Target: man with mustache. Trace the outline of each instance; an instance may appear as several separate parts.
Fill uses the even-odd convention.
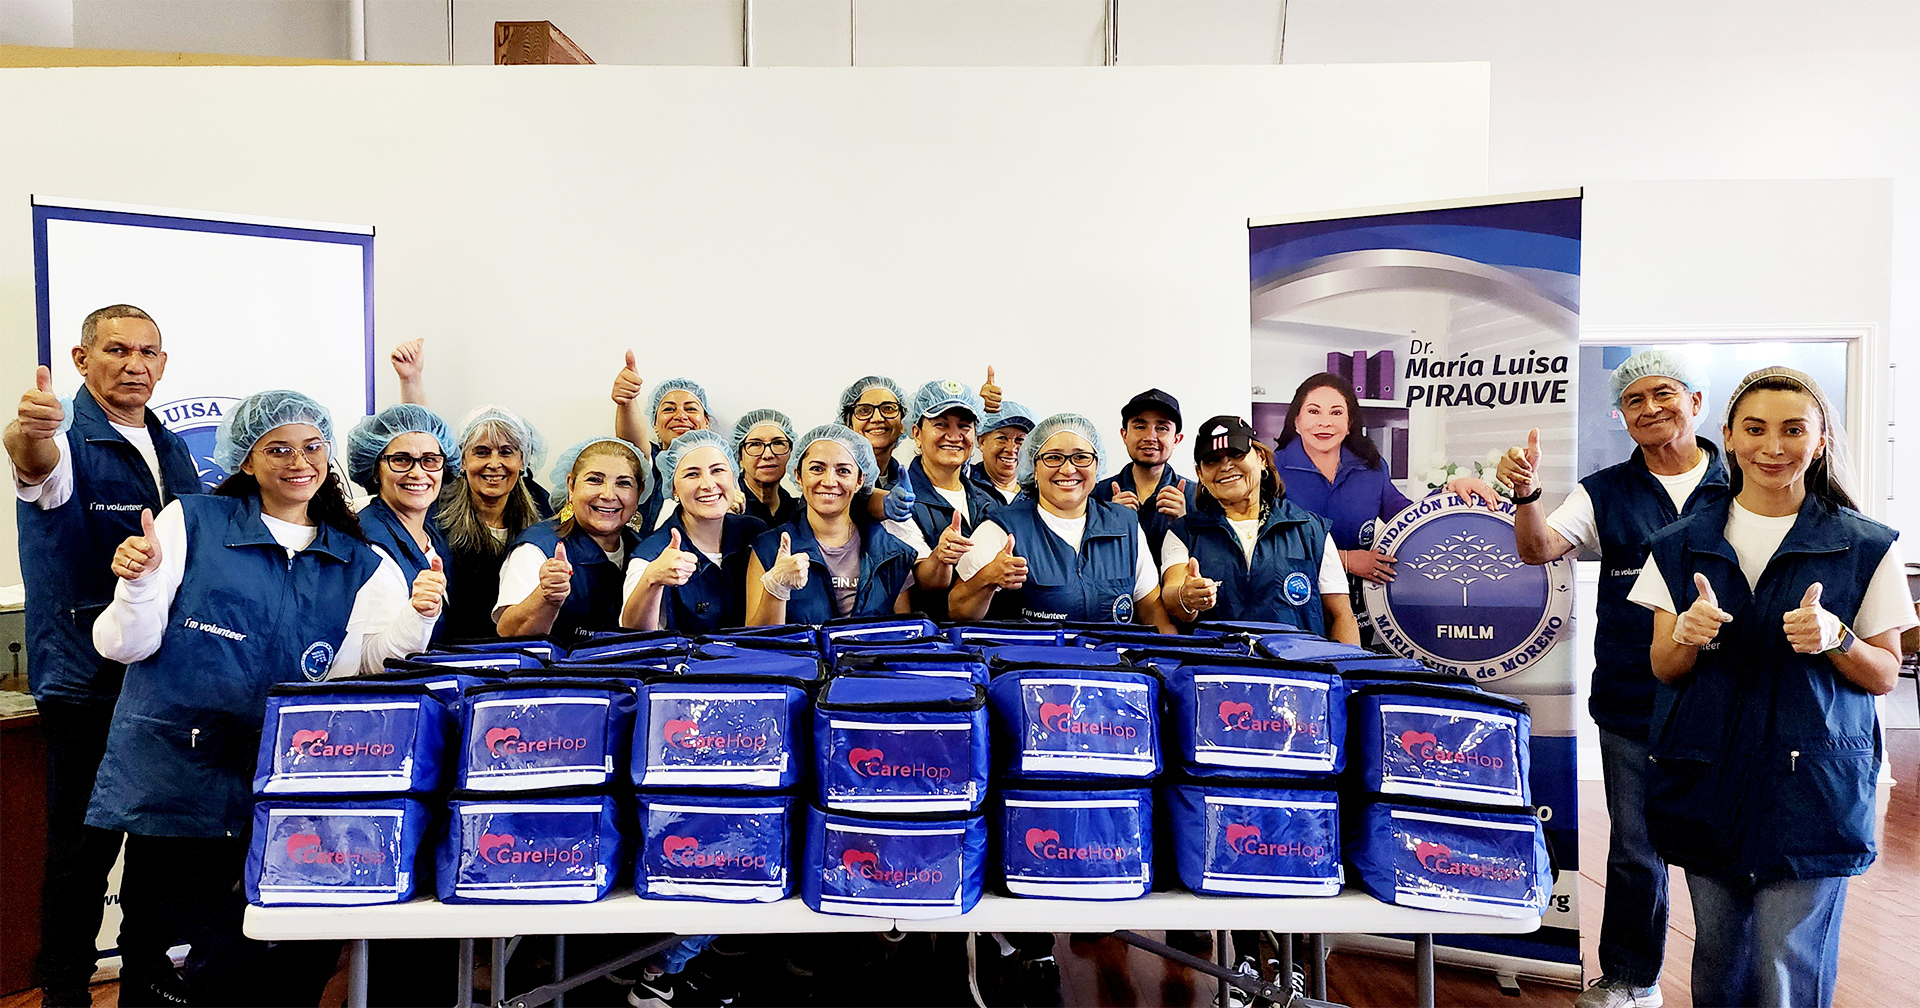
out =
[[[1729,491],[1726,470],[1716,445],[1694,433],[1704,402],[1704,383],[1693,362],[1675,351],[1656,349],[1632,355],[1613,372],[1611,388],[1625,426],[1638,447],[1629,459],[1586,477],[1551,515],[1544,515],[1536,476],[1541,456],[1538,429],[1530,432],[1527,446],[1511,447],[1499,462],[1497,480],[1514,490],[1516,547],[1523,561],[1541,565],[1579,550],[1601,558],[1590,713],[1598,726],[1610,832],[1605,906],[1599,944],[1602,977],[1577,999],[1577,1008],[1658,1008],[1668,909],[1668,869],[1649,841],[1645,813],[1648,735],[1655,683],[1648,648],[1653,635],[1652,613],[1626,598],[1647,558],[1652,534],[1686,514],[1716,505]]]
[[[84,381],[67,408],[52,392],[50,369],[41,366],[3,437],[15,481],[21,568],[27,590],[26,613],[30,685],[40,714],[47,750],[47,870],[42,902],[42,950],[38,967],[46,1005],[88,1005],[107,878],[121,843],[121,834],[83,824],[125,668],[100,656],[92,641],[93,620],[112,600],[116,579],[108,569],[114,551],[127,537],[140,535],[142,508],[158,513],[177,496],[203,492],[198,469],[186,444],[146,408],[167,365],[158,326],[145,311],[123,303],[98,309],[85,318],[71,360]],[[142,928],[137,899],[124,901],[122,1004],[150,1004],[159,992],[178,993],[164,935]]]

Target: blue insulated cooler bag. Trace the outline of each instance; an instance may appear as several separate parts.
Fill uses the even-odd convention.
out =
[[[1162,769],[1158,741],[1159,679],[1149,671],[1130,668],[1021,669],[1010,670],[994,680],[987,691],[994,724],[995,772],[1011,778],[1106,777],[1152,778]]]
[[[598,901],[625,877],[623,867],[628,864],[616,800],[603,789],[574,788],[527,794],[496,794],[459,791],[450,796],[448,822],[436,855],[436,890],[444,903],[569,903]]]
[[[811,646],[817,649],[819,640],[818,629],[813,624],[795,624],[730,628],[700,637],[701,642],[750,641],[754,640],[777,641]]]
[[[458,786],[479,791],[519,791],[568,786],[603,786],[615,780],[616,768],[626,766],[636,707],[634,686],[621,681],[549,678],[512,680],[469,688],[464,697],[462,748]]]
[[[843,663],[856,656],[873,651],[910,652],[933,654],[962,654],[969,650],[953,644],[944,635],[901,639],[871,640],[852,639],[833,642],[826,652],[830,664],[837,673]]]
[[[1245,634],[1256,638],[1280,634],[1303,634],[1312,635],[1312,631],[1289,623],[1227,620],[1204,620],[1194,625],[1194,632],[1209,632],[1229,634]]]
[[[792,895],[789,848],[798,831],[793,818],[796,800],[787,794],[745,795],[644,794],[639,797],[640,851],[635,870],[634,889],[643,898],[732,902],[772,902]]]
[[[924,678],[847,676],[831,679],[815,705],[814,734],[820,802],[829,809],[874,812],[973,812],[980,807],[987,785],[988,731],[984,689],[966,681]]]
[[[815,912],[884,918],[927,919],[956,916],[971,910],[981,895],[987,848],[987,828],[981,815],[857,816],[810,807],[800,878],[803,901]]]
[[[507,672],[520,669],[540,668],[546,664],[545,660],[531,651],[519,650],[503,650],[492,652],[419,653],[406,660],[389,659],[384,665],[388,670],[433,666],[445,670],[458,670],[476,672]]]
[[[1009,645],[1048,646],[1057,647],[1066,646],[1065,632],[1058,623],[1017,621],[982,621],[951,626],[947,631],[950,639],[955,645],[979,647]]]
[[[719,657],[697,657],[685,665],[682,675],[751,675],[780,677],[796,684],[815,682],[823,678],[822,660],[812,654],[791,654],[775,651],[741,649],[738,653]]]
[[[1525,703],[1470,687],[1409,683],[1388,683],[1362,687],[1353,694],[1349,710],[1361,790],[1391,794],[1512,806],[1532,805],[1530,778],[1530,717]]]
[[[868,641],[899,641],[932,636],[939,633],[938,627],[921,614],[904,615],[847,617],[830,620],[820,624],[818,631],[822,652],[829,650],[835,642]]]
[[[992,675],[997,676],[1006,670],[1024,668],[1096,668],[1126,666],[1129,660],[1117,652],[1098,651],[1076,645],[1057,647],[1011,645],[983,648]]]
[[[1351,817],[1346,834],[1346,854],[1359,884],[1382,901],[1408,907],[1512,918],[1534,918],[1543,912],[1553,885],[1553,872],[1543,828],[1532,807],[1506,808],[1455,802],[1393,799],[1375,794]]]
[[[436,646],[436,652],[446,654],[468,653],[473,654],[492,654],[513,651],[522,651],[548,662],[564,660],[569,655],[566,648],[544,637],[524,636],[460,642],[444,642]]]
[[[441,787],[448,764],[448,744],[453,735],[453,718],[446,705],[427,685],[343,680],[334,682],[277,684],[269,688],[253,786],[256,795],[309,794],[394,794],[431,792]]]
[[[728,658],[751,657],[769,653],[807,657],[819,660],[820,652],[815,641],[795,642],[779,639],[742,638],[734,640],[720,640],[708,638],[696,646],[691,653],[690,660],[708,660]]]
[[[1180,880],[1192,891],[1209,894],[1260,896],[1331,896],[1339,894],[1343,880],[1338,795],[1331,787],[1315,788],[1305,781],[1188,779],[1162,790]]]
[[[310,798],[267,798],[256,803],[245,876],[247,901],[257,906],[334,906],[403,903],[413,898],[417,881],[416,860],[430,816],[425,805],[414,797],[330,801]]]
[[[1174,666],[1168,673],[1170,731],[1168,756],[1196,775],[1304,776],[1338,773],[1346,760],[1344,686],[1337,675],[1279,667],[1271,661],[1250,659],[1205,659]]]
[[[414,685],[425,686],[453,712],[456,718],[462,708],[464,691],[470,687],[489,682],[501,681],[507,677],[493,669],[448,669],[433,665],[394,660],[389,660],[385,665],[385,671],[358,676],[353,682],[382,682],[400,685]],[[457,742],[457,721],[451,742]],[[450,759],[447,764],[450,768],[455,762]]]
[[[989,681],[989,669],[978,649],[967,648],[951,653],[936,653],[919,651],[865,650],[843,654],[838,661],[839,674],[915,676],[964,680],[983,685]]]
[[[807,694],[794,683],[766,676],[666,676],[642,687],[633,747],[632,778],[636,788],[717,788],[775,790],[794,787],[807,764],[806,747],[798,745],[806,728]]]
[[[1257,638],[1254,651],[1262,657],[1277,659],[1310,660],[1330,658],[1364,658],[1379,657],[1378,653],[1356,646],[1333,641],[1310,634],[1273,634]]]
[[[1154,818],[1152,790],[1142,787],[1099,787],[1076,781],[1069,785],[1050,788],[1010,788],[1000,792],[995,821],[1004,884],[1010,894],[1027,897],[1092,900],[1123,900],[1144,897],[1152,888]]]

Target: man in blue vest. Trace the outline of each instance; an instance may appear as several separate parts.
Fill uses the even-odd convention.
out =
[[[42,951],[38,966],[45,1005],[88,1005],[106,884],[122,835],[83,824],[125,669],[96,652],[91,635],[94,618],[111,602],[115,580],[108,567],[114,550],[127,537],[140,535],[142,509],[156,513],[177,496],[201,492],[202,484],[187,445],[146,408],[167,364],[159,329],[147,313],[131,305],[113,305],[88,314],[70,356],[84,383],[67,407],[53,394],[49,367],[37,368],[35,388],[25,393],[3,436],[16,486],[20,563],[25,584],[29,676],[47,746],[48,861],[42,899]],[[128,917],[121,928],[122,1005],[147,1004],[178,995],[179,984],[165,955],[167,937],[142,919]]]
[[[1183,517],[1197,502],[1198,482],[1178,477],[1169,463],[1174,449],[1184,438],[1179,402],[1167,392],[1154,388],[1137,394],[1122,408],[1121,436],[1131,463],[1096,486],[1095,499],[1135,509],[1157,570],[1165,533],[1173,521]]]
[[[1577,1008],[1657,1008],[1662,1002],[1659,985],[1668,915],[1667,868],[1649,841],[1645,812],[1649,725],[1655,685],[1649,651],[1653,632],[1651,611],[1626,600],[1647,556],[1652,535],[1681,516],[1718,504],[1728,493],[1726,471],[1717,446],[1694,433],[1704,401],[1704,384],[1691,360],[1670,350],[1649,350],[1632,356],[1613,372],[1611,388],[1628,432],[1638,446],[1630,459],[1587,476],[1551,515],[1543,515],[1535,475],[1540,459],[1539,430],[1530,431],[1527,446],[1510,448],[1498,465],[1498,480],[1514,490],[1516,545],[1523,561],[1540,565],[1577,551],[1599,555],[1602,566],[1596,603],[1595,664],[1589,710],[1597,725],[1611,830],[1599,958],[1602,977],[1576,1000]]]

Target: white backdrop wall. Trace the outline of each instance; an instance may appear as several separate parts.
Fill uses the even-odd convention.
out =
[[[931,70],[566,67],[532,75],[509,68],[146,68],[0,70],[0,102],[20,143],[0,164],[0,303],[0,374],[27,388],[34,355],[28,196],[33,193],[376,225],[378,347],[427,336],[431,403],[450,416],[490,400],[524,411],[558,446],[608,428],[610,379],[631,346],[649,379],[688,375],[706,382],[724,419],[764,405],[788,410],[803,426],[826,420],[845,382],[875,370],[910,384],[940,376],[977,383],[992,363],[1009,394],[1040,411],[1083,410],[1116,427],[1118,403],[1147,384],[1174,391],[1192,417],[1246,408],[1249,384],[1245,218],[1474,194],[1485,191],[1485,66]],[[11,508],[0,510],[0,580],[17,578]],[[111,124],[112,147],[138,157],[101,157],[101,124]],[[299,387],[301,361],[285,361],[286,385]],[[393,401],[392,375],[383,374],[379,400]]]

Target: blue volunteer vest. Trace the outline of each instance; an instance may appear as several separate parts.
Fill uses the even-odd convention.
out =
[[[359,513],[359,519],[369,542],[385,551],[400,569],[409,587],[420,573],[430,569],[430,561],[400,517],[384,500],[374,497]],[[447,580],[447,596],[449,600],[455,595],[455,568],[452,551],[444,533],[430,515],[425,526],[432,548],[442,560],[443,573]],[[450,622],[444,614],[435,627],[433,641],[447,638]]]
[[[1025,496],[997,509],[992,519],[1014,537],[1016,554],[1028,560],[1028,577],[1022,589],[997,591],[989,613],[992,619],[1023,619],[1132,622],[1139,522],[1132,509],[1089,498],[1082,541],[1077,552],[1047,527],[1038,514],[1039,501],[1035,497]]]
[[[770,508],[756,495],[750,491],[745,494],[746,505],[744,514],[758,519],[769,528],[784,524],[801,514],[802,501],[788,493],[784,486],[776,485],[777,508]]]
[[[1327,628],[1317,580],[1329,529],[1327,519],[1311,513],[1282,497],[1268,510],[1250,565],[1231,526],[1217,504],[1210,501],[1173,524],[1173,533],[1188,545],[1190,555],[1199,560],[1202,576],[1219,582],[1216,606],[1205,614],[1206,619],[1289,623],[1324,636]]]
[[[921,459],[916,457],[907,467],[904,479],[915,495],[912,519],[930,548],[938,544],[941,533],[951,525],[956,510],[939,491],[924,470]],[[993,509],[1000,504],[1000,499],[989,490],[982,488],[963,475],[960,481],[969,511],[961,521],[961,533],[968,536],[978,524],[990,517]],[[946,620],[948,613],[948,589],[922,589],[917,587],[910,593],[914,608],[937,622]]]
[[[1651,551],[1678,610],[1695,601],[1694,573],[1705,573],[1723,609],[1734,617],[1699,654],[1692,671],[1673,685],[1658,684],[1651,723],[1647,816],[1654,847],[1668,863],[1719,878],[1747,878],[1760,882],[1855,875],[1865,871],[1874,858],[1873,807],[1880,748],[1874,697],[1841,676],[1827,657],[1793,652],[1781,624],[1814,581],[1823,584],[1822,606],[1851,626],[1869,582],[1898,533],[1852,510],[1829,506],[1809,494],[1793,527],[1751,590],[1724,535],[1730,497],[1700,508],[1652,537]]]
[[[834,611],[831,586],[818,541],[804,512],[793,521],[763,533],[752,547],[764,569],[771,569],[778,554],[780,533],[789,534],[792,553],[806,552],[811,558],[811,569],[806,586],[792,592],[787,605],[787,623],[819,624],[840,616],[868,616],[892,614],[894,602],[910,576],[916,558],[912,549],[886,531],[881,524],[856,521],[861,537],[860,578],[852,613],[840,614]]]
[[[1597,472],[1580,481],[1593,503],[1601,551],[1601,568],[1596,604],[1595,667],[1589,705],[1591,716],[1602,729],[1635,739],[1645,738],[1655,685],[1647,644],[1653,633],[1652,611],[1626,600],[1645,560],[1652,535],[1681,517],[1669,495],[1645,466],[1643,451],[1637,448],[1628,460]],[[1718,448],[1705,439],[1697,440],[1707,457],[1707,471],[1686,502],[1685,515],[1724,502],[1728,491],[1727,474]]]
[[[722,562],[717,565],[694,547],[684,524],[684,511],[677,509],[664,526],[639,544],[631,562],[644,565],[656,559],[666,550],[672,530],[679,530],[682,540],[681,548],[696,555],[697,570],[685,585],[664,587],[662,595],[663,627],[689,636],[711,633],[745,624],[745,575],[749,548],[767,528],[758,518],[731,513],[723,516],[721,546]]]
[[[1137,515],[1139,524],[1147,538],[1149,550],[1157,569],[1165,534],[1175,520],[1157,510],[1151,500],[1162,489],[1175,483],[1178,478],[1171,465],[1163,465],[1158,483],[1151,494],[1141,500]],[[1111,502],[1115,492],[1133,490],[1130,465],[1118,473],[1100,482],[1095,489],[1093,497],[1102,502]],[[1185,495],[1189,515],[1196,508],[1198,501],[1198,480],[1187,480]]]
[[[141,454],[116,431],[84,385],[73,397],[68,440],[74,483],[72,499],[57,509],[43,510],[34,503],[17,502],[20,565],[26,589],[25,616],[30,690],[36,699],[54,698],[74,702],[112,702],[119,694],[124,666],[103,659],[93,647],[91,633],[96,616],[111,602],[116,579],[110,571],[111,556],[124,539],[141,534],[140,513],[144,507],[157,514],[167,501],[204,491],[195,461],[183,440],[162,426],[156,413],[146,410],[146,424],[158,456],[165,493],[160,493]]]
[[[310,546],[290,558],[262,522],[259,498],[194,495],[180,498],[188,547],[183,579],[170,608],[162,641],[156,653],[128,667],[86,819],[89,825],[147,835],[202,837],[241,836],[251,816],[251,786],[268,686],[283,681],[319,681],[329,675],[359,591],[378,571],[380,558],[369,546],[338,529],[322,524]]]
[[[624,566],[614,565],[588,532],[577,527],[565,541],[567,558],[573,569],[570,592],[555,619],[550,634],[557,642],[578,644],[593,632],[619,630],[623,604]],[[530,527],[516,539],[513,548],[526,544],[535,546],[550,558],[560,541],[558,534],[559,519],[550,519]],[[620,530],[623,551],[630,562],[640,536],[629,526],[623,526]]]

